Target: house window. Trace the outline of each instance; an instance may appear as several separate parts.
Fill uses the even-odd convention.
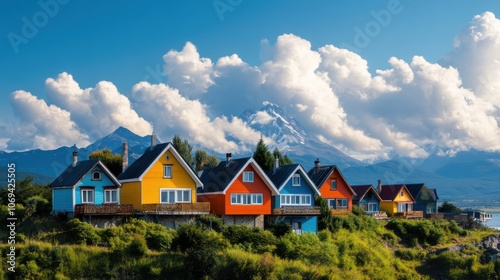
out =
[[[231,194],[231,204],[251,205],[262,205],[263,203],[263,194]]]
[[[401,197],[405,196],[404,195],[403,191],[401,191],[400,194]]]
[[[378,212],[379,210],[378,204],[374,203],[369,203],[368,206],[370,212]]]
[[[172,178],[172,165],[164,165],[164,178]]]
[[[347,208],[347,199],[337,199],[337,209],[342,209]]]
[[[337,209],[346,209],[348,204],[347,199],[328,199],[328,204],[330,208]]]
[[[331,184],[330,189],[333,190],[337,190],[337,183],[336,179],[332,179],[331,182]]]
[[[254,172],[250,172],[252,171],[248,172],[243,172],[243,182],[254,182]]]
[[[298,174],[294,174],[292,178],[292,186],[300,186],[300,175]]]
[[[92,180],[101,180],[101,172],[99,171],[96,171],[92,172]]]
[[[117,193],[117,189],[105,189],[104,192],[104,203],[116,203],[118,202],[117,197],[118,197]]]
[[[362,203],[361,202],[360,207],[363,211],[368,212],[368,207],[369,209],[368,204],[369,203]]]
[[[82,189],[81,192],[81,202],[84,203],[94,203],[94,190],[92,189]]]
[[[191,201],[191,189],[160,189],[160,202],[163,203],[190,203]]]
[[[280,195],[280,201],[281,205],[306,205],[310,206],[311,204],[311,196],[309,195],[304,195]]]

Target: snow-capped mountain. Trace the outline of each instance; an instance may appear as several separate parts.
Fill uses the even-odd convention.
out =
[[[276,146],[282,154],[286,154],[296,162],[302,164],[307,170],[313,166],[316,159],[320,159],[321,163],[325,165],[335,164],[343,168],[353,166],[359,166],[364,165],[360,161],[348,156],[333,146],[320,141],[310,133],[293,118],[275,104],[267,102],[259,111],[247,110],[239,117],[247,122],[250,127],[262,133],[262,135],[272,139]],[[269,145],[269,150],[272,151],[275,146]]]

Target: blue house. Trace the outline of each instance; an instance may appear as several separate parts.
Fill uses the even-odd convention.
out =
[[[378,193],[372,185],[358,185],[350,187],[357,193],[353,198],[353,204],[358,206],[365,212],[370,215],[379,215],[380,211],[380,201],[382,200]]]
[[[273,197],[272,206],[273,206],[271,218],[276,222],[282,221],[290,224],[294,232],[300,234],[304,232],[308,232],[317,233],[318,229],[318,217],[320,213],[319,207],[314,207],[314,197],[320,194],[314,183],[311,181],[306,172],[300,164],[294,164],[279,166],[276,159],[274,167],[267,174],[278,190],[280,195]]]
[[[437,204],[438,198],[436,189],[431,189],[427,187],[424,183],[420,183],[416,184],[406,184],[407,189],[411,194],[414,197],[415,201],[413,205],[413,211],[423,211],[423,215],[425,218],[429,214],[437,213],[438,208]]]
[[[117,179],[100,160],[90,160],[78,161],[76,150],[73,154],[73,163],[64,170],[59,177],[54,180],[49,187],[52,189],[52,213],[65,212],[63,213],[83,214],[95,215],[104,214],[130,214],[131,212],[129,208],[120,205],[120,192],[121,184]]]

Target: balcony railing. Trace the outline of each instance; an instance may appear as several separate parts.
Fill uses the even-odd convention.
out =
[[[398,212],[394,213],[394,217],[401,218],[411,219],[416,218],[423,218],[423,211],[406,211],[404,212]]]
[[[444,219],[445,217],[444,213],[427,213],[426,216],[427,219]]]
[[[347,215],[349,211],[347,208],[345,208],[335,209],[331,208],[332,215],[336,216]]]
[[[314,206],[282,206],[281,208],[277,208],[273,209],[272,214],[275,215],[320,215],[320,207]]]
[[[133,212],[133,205],[129,204],[75,204],[75,215],[131,215]]]
[[[149,213],[172,214],[196,213],[201,212],[210,212],[210,202],[199,202],[197,203],[183,203],[161,204],[142,204],[142,212]]]

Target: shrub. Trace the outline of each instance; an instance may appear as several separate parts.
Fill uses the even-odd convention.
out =
[[[129,254],[134,257],[141,257],[145,256],[148,252],[148,247],[146,243],[146,241],[144,237],[140,235],[135,235],[132,240],[127,249],[128,249]]]
[[[96,232],[100,229],[93,228],[89,223],[82,222],[75,218],[68,222],[68,229],[67,234],[69,238],[68,238],[71,243],[79,244],[94,245],[98,244],[100,241],[100,237]]]
[[[245,250],[256,253],[260,253],[269,252],[273,250],[276,243],[276,238],[271,232],[262,230],[258,228],[251,228],[247,226],[243,225],[232,225],[225,228],[222,233],[225,238],[227,238],[232,245],[238,245]]]
[[[224,229],[222,218],[219,217],[212,214],[208,214],[210,215],[201,215],[197,220],[197,224],[204,229],[211,229],[217,231],[215,232],[220,232]]]
[[[163,226],[158,224],[150,223],[147,228],[145,237],[146,239],[147,245],[150,249],[160,251],[166,251],[170,250],[173,239],[175,235],[175,230],[167,229]]]

